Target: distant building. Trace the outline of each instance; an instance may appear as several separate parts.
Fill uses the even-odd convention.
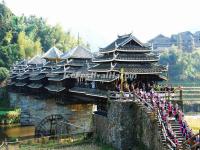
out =
[[[194,39],[195,47],[200,47],[200,31],[198,31],[194,33]]]
[[[176,34],[171,35],[171,37],[167,37],[161,34],[150,40],[149,43],[153,45],[153,49],[155,50],[159,50],[168,48],[172,46],[172,45],[176,46],[180,49],[187,52],[191,52],[195,49],[199,47],[200,47],[200,31],[196,32],[193,35],[191,32],[187,31],[185,32],[183,32]]]
[[[149,41],[149,43],[153,44],[153,49],[164,48],[173,46],[172,45],[171,39],[161,34],[157,36],[156,37]]]

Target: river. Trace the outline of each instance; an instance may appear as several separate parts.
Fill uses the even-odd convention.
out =
[[[96,106],[92,104],[78,104],[62,105],[56,104],[55,100],[53,99],[45,99],[35,98],[34,96],[30,96],[18,93],[15,93],[9,92],[9,96],[10,106],[13,107],[17,107],[21,108],[21,114],[20,125],[10,126],[0,126],[0,140],[4,140],[6,138],[11,138],[9,139],[20,137],[34,136],[35,132],[35,127],[41,120],[50,115],[55,114],[61,114],[68,121],[72,124],[77,126],[84,127],[88,132],[91,128],[92,116],[92,112],[96,110]],[[191,123],[192,123],[191,126],[198,127],[200,128],[199,122],[200,120],[200,101],[184,101],[183,106],[184,112],[187,120]],[[76,129],[75,129],[78,133],[80,129]],[[194,119],[190,118],[193,117]]]
[[[1,126],[0,129],[0,139],[2,140],[6,138],[14,138],[19,137],[34,136],[35,132],[35,127],[41,120],[50,115],[55,114],[60,114],[70,123],[76,126],[83,127],[88,132],[91,128],[92,116],[92,112],[96,110],[96,106],[92,104],[78,104],[62,105],[56,104],[55,100],[53,99],[42,99],[36,98],[33,96],[29,96],[18,93],[15,93],[9,92],[9,96],[10,104],[11,107],[17,107],[21,108],[21,114],[20,125],[12,126],[5,126],[7,127]],[[80,129],[76,128],[77,132],[81,132]]]

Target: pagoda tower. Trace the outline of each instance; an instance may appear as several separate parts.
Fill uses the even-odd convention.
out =
[[[95,66],[90,68],[91,76],[88,80],[96,83],[96,88],[104,90],[115,90],[115,81],[121,79],[121,74],[123,74],[123,80],[128,82],[137,81],[147,82],[163,80],[162,74],[167,71],[167,68],[158,64],[159,56],[153,53],[152,52],[151,47],[146,45],[142,43],[135,37],[131,33],[126,35],[118,36],[118,38],[106,47],[99,50],[99,56],[93,59],[93,62],[98,64]]]

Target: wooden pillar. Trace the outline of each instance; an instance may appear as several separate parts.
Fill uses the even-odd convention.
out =
[[[182,89],[180,87],[180,101],[184,100],[181,98],[183,97],[182,93]]]

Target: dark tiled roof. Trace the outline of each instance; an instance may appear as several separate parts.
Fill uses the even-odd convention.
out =
[[[56,66],[56,63],[52,61],[48,61],[44,66],[45,67],[52,67]]]
[[[68,64],[68,65],[73,66],[84,66],[86,64],[86,60],[82,59],[75,59],[71,60]]]
[[[150,49],[148,48],[136,38],[130,34],[126,34],[128,35],[118,36],[118,38],[110,44],[104,48],[100,49],[100,52],[104,52],[112,50],[119,48],[125,48],[126,50],[126,48],[130,49],[128,48],[133,49]],[[136,44],[126,47],[128,46],[124,46],[129,42],[133,40],[135,43]]]
[[[91,51],[90,51],[87,49],[81,46],[76,46],[76,47],[64,53],[61,57],[62,59],[75,58],[90,59],[92,58],[92,54]]]
[[[41,70],[41,73],[51,73],[52,69],[50,68],[45,68]]]
[[[63,60],[59,62],[55,65],[59,66],[62,66],[67,65],[67,61],[65,60]]]
[[[75,72],[78,74],[85,75],[89,74],[87,67],[85,66],[86,67],[82,67]]]
[[[104,72],[111,70],[111,64],[109,63],[102,63],[100,64],[99,64],[95,66],[90,68],[89,71],[96,71],[94,70],[102,71],[106,71]]]
[[[8,82],[7,86],[8,85],[10,86],[15,85],[16,82]]]
[[[16,78],[19,80],[22,80],[28,78],[30,76],[28,74],[24,74]]]
[[[39,56],[36,56],[34,57],[30,60],[28,62],[29,65],[41,65],[45,63],[46,61],[46,60]]]
[[[37,83],[32,83],[28,85],[28,87],[36,89],[34,88],[40,88],[44,85]]]
[[[79,69],[81,68],[79,67],[75,67],[69,66],[71,67],[66,68],[66,72],[69,73],[74,73]]]
[[[98,56],[93,59],[93,61],[99,61],[108,60],[112,60],[113,59],[113,55],[100,55],[102,56]]]
[[[54,92],[60,92],[66,89],[64,88],[66,87],[64,87],[60,85],[49,85],[45,87],[47,90]]]
[[[113,77],[107,78],[100,76],[98,77],[87,78],[88,81],[94,81],[107,82],[112,82],[116,80],[117,79],[119,78],[117,76]]]
[[[75,87],[71,89],[68,91],[75,93],[80,93],[90,96],[98,97],[107,98],[107,91],[97,89],[83,88],[77,87]]]
[[[163,66],[150,64],[117,64],[114,69],[114,70],[119,71],[122,69],[120,68],[124,68],[124,72],[127,73],[133,73],[131,74],[137,73],[135,74],[139,73],[138,74],[142,73],[140,74],[149,73],[161,73],[161,72],[166,70],[167,69]]]
[[[52,73],[64,73],[65,69],[64,71],[64,67],[59,67],[57,68],[53,70],[52,69]]]
[[[62,54],[63,54],[63,52],[59,50],[55,47],[53,47],[49,49],[43,56],[43,58],[52,59],[60,59]]]
[[[24,86],[28,83],[18,82],[14,84],[16,85],[14,86]]]
[[[40,80],[46,77],[46,75],[44,74],[41,74],[34,76],[29,79],[31,80]]]
[[[115,60],[124,61],[122,60],[127,61],[131,61],[131,60],[135,62],[136,61],[158,61],[159,57],[158,56],[153,54],[138,53],[134,53],[126,54],[128,53],[122,54],[120,54],[120,53],[116,55],[116,59],[113,55],[105,55],[97,57],[92,60],[95,62],[100,61],[104,62],[102,61],[111,61]]]
[[[116,59],[123,60],[157,60],[158,62],[159,57],[153,54],[152,55],[144,54],[138,54],[134,53],[136,54],[119,54]]]
[[[61,81],[65,79],[65,78],[64,74],[60,75],[57,75],[53,77],[48,78],[48,80],[53,81]]]
[[[114,64],[112,68],[111,67],[110,63],[102,63],[98,65],[89,69],[89,71],[100,72],[107,72],[112,70],[113,71],[120,72],[121,68],[124,68],[124,72],[134,74],[134,73],[138,74],[142,73],[140,74],[149,73],[159,73],[163,71],[165,71],[168,69],[164,66],[149,64],[140,64],[142,63],[135,64],[119,63]]]
[[[17,77],[17,75],[15,74],[13,74],[8,78],[13,79]]]
[[[22,60],[18,62],[17,60],[16,64],[13,65],[16,66],[27,66],[28,61],[26,60]]]

